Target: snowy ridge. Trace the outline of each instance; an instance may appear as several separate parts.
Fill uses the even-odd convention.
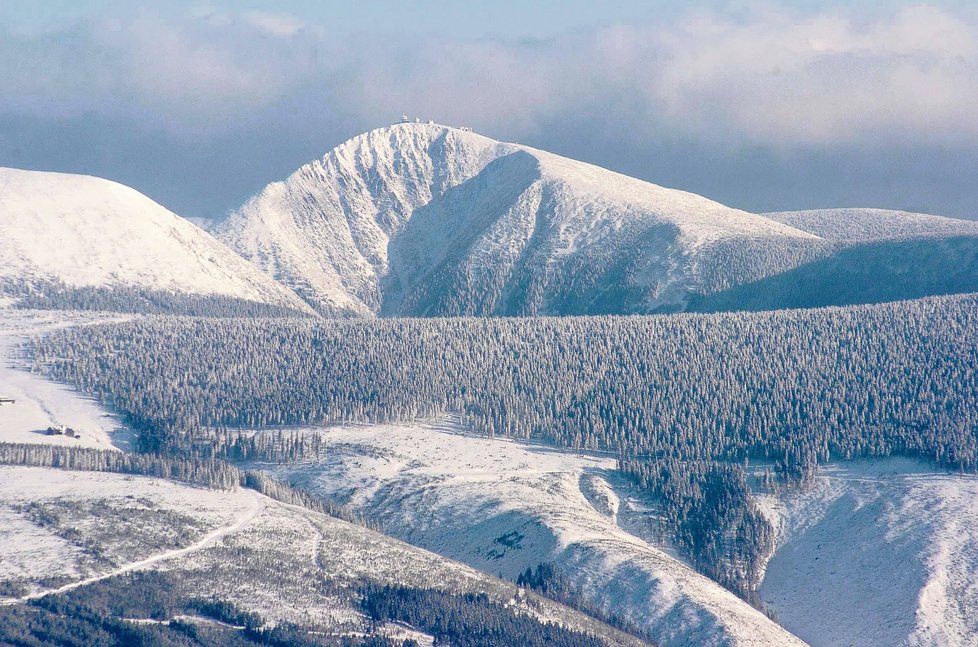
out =
[[[327,429],[322,433],[326,457],[319,463],[266,466],[279,476],[343,500],[399,538],[486,571],[514,579],[526,568],[553,561],[594,601],[648,630],[659,645],[794,645],[803,643],[733,594],[676,559],[642,535],[648,523],[614,474],[614,459],[596,459],[500,439],[463,435],[457,425],[444,421],[412,425],[367,425]]]
[[[308,308],[291,292],[263,275],[206,232],[132,189],[104,179],[87,176],[0,168],[0,221],[4,226],[0,242],[0,278],[58,281],[73,287],[104,287],[123,286],[186,294],[222,296],[304,310]]]
[[[828,254],[833,246],[813,234],[685,192],[665,188],[528,147],[498,142],[468,131],[434,124],[406,123],[375,130],[353,138],[254,197],[215,230],[216,235],[271,276],[285,283],[322,311],[341,310],[362,315],[549,314],[636,312],[681,307],[690,292],[711,292],[782,271]]]
[[[831,240],[846,241],[867,241],[909,237],[938,236],[978,235],[978,222],[902,211],[865,208],[847,208],[775,212],[762,214],[768,218]]]

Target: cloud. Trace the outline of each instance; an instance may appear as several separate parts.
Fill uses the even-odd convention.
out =
[[[862,26],[843,16],[829,14],[798,19],[775,13],[758,16],[747,25],[724,22],[705,16],[675,26],[670,32],[650,35],[666,58],[655,79],[651,98],[678,123],[708,131],[718,127],[752,141],[780,144],[830,145],[855,139],[865,141],[886,137],[954,140],[958,137],[978,135],[978,125],[969,108],[978,98],[978,27],[927,5],[902,9],[894,15]]]
[[[800,17],[777,12],[760,13],[738,21],[709,14],[690,16],[668,24],[645,27],[615,27],[538,44],[462,43],[431,44],[423,54],[404,53],[400,59],[414,62],[393,78],[368,66],[367,78],[382,78],[384,83],[370,88],[367,95],[372,105],[383,105],[385,94],[421,98],[430,110],[456,112],[463,108],[483,117],[524,119],[535,114],[588,110],[618,120],[631,130],[651,136],[667,130],[712,139],[780,146],[829,146],[854,140],[870,143],[881,140],[953,142],[978,135],[972,107],[978,100],[978,26],[931,7],[919,5],[864,25],[839,13]],[[467,105],[473,96],[479,99],[474,107]]]
[[[278,14],[263,12],[254,11],[243,14],[243,18],[246,23],[261,30],[278,37],[290,37],[295,35],[303,28],[303,24],[299,20],[292,16],[287,14]]]
[[[612,27],[539,41],[457,40],[447,37],[405,38],[345,33],[331,26],[307,27],[290,15],[255,12],[236,14],[208,12],[166,17],[145,13],[27,39],[7,34],[3,39],[0,110],[134,111],[175,130],[219,129],[275,104],[292,105],[306,95],[326,102],[331,110],[369,122],[384,121],[404,111],[513,134],[531,134],[555,116],[584,113],[622,123],[631,131],[650,137],[665,131],[718,140],[777,146],[829,146],[843,142],[889,139],[955,142],[978,135],[972,107],[978,102],[978,26],[968,18],[922,4],[867,20],[836,10],[809,15],[762,9],[737,18],[702,11],[653,25]]]

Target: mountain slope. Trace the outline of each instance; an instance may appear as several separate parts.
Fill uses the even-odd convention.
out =
[[[689,311],[716,312],[735,310],[756,311],[789,308],[814,308],[888,302],[932,296],[978,292],[978,235],[962,235],[870,240],[850,243],[832,255],[782,273],[711,294],[694,296],[689,303]]]
[[[919,461],[891,458],[828,464],[821,469],[811,488],[799,494],[767,494],[760,498],[779,531],[779,546],[769,564],[761,590],[763,600],[785,626],[813,645],[969,645],[978,642],[978,590],[973,575],[978,565],[978,484],[973,475],[945,473]]]
[[[432,423],[338,427],[320,432],[324,450],[322,460],[264,467],[279,477],[344,502],[397,537],[488,572],[514,579],[523,571],[545,562],[555,564],[591,601],[647,630],[658,645],[793,645],[802,643],[753,607],[672,556],[653,538],[657,514],[646,502],[633,500],[614,471],[615,460],[575,455],[537,446],[469,435],[447,419]]]
[[[322,312],[344,311],[361,315],[552,314],[646,311],[681,308],[690,293],[712,292],[770,275],[826,255],[833,247],[815,235],[684,192],[664,188],[524,146],[501,143],[464,130],[432,124],[399,124],[357,136],[251,199],[216,229],[216,234],[238,252],[293,289]]]
[[[164,581],[173,597],[218,600],[259,616],[262,624],[294,623],[325,640],[306,644],[340,644],[343,637],[382,635],[425,640],[425,630],[395,622],[373,623],[364,609],[362,588],[367,584],[458,594],[456,604],[471,602],[461,595],[484,595],[505,618],[529,618],[535,626],[553,622],[568,630],[595,636],[600,644],[641,647],[644,643],[572,609],[532,594],[520,594],[515,586],[368,529],[294,505],[284,504],[249,489],[215,490],[150,477],[32,467],[0,467],[0,613],[0,627],[8,630],[6,613],[31,601],[53,604],[68,597],[67,607],[77,614],[82,602],[97,603],[112,615],[138,623],[176,621],[139,586],[140,581]],[[149,600],[149,609],[138,609],[140,600]],[[60,644],[49,638],[44,644]]]
[[[131,188],[106,180],[87,176],[0,168],[0,279],[10,283],[64,284],[67,288],[136,288],[147,291],[230,298],[307,311],[307,307],[289,290],[269,279],[197,226],[181,218]]]
[[[910,237],[978,235],[978,222],[931,215],[892,210],[863,208],[848,208],[776,212],[761,214],[765,217],[830,240],[847,241],[863,241]]]

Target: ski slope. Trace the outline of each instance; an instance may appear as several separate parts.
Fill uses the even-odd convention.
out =
[[[647,629],[660,645],[790,645],[803,643],[728,591],[694,571],[652,540],[648,506],[632,497],[614,475],[614,460],[586,457],[505,440],[463,435],[458,427],[445,420],[422,424],[339,427],[322,431],[325,458],[319,463],[263,466],[274,473],[345,501],[395,536],[490,573],[513,579],[523,570],[545,561],[556,563],[587,595],[608,611],[619,614]]]

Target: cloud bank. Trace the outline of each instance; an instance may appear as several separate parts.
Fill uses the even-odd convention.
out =
[[[665,140],[713,156],[790,161],[800,156],[852,155],[852,151],[930,155],[935,151],[969,164],[978,153],[978,18],[968,13],[917,4],[866,18],[839,9],[802,13],[760,8],[736,17],[709,11],[693,12],[655,24],[608,27],[539,40],[459,39],[443,35],[415,38],[345,31],[342,24],[305,24],[291,15],[253,12],[235,13],[201,10],[169,15],[147,12],[95,20],[36,34],[0,34],[0,118],[78,124],[124,122],[178,141],[268,140],[274,135],[330,145],[359,130],[388,123],[403,112],[447,123],[469,125],[492,136],[547,145],[565,152],[585,151],[594,132],[624,140],[622,155],[638,156],[643,145],[660,155]],[[610,142],[598,161],[616,165]],[[0,127],[0,156],[3,139],[19,139]],[[957,209],[975,197],[961,195]],[[624,157],[617,166],[632,170]]]

